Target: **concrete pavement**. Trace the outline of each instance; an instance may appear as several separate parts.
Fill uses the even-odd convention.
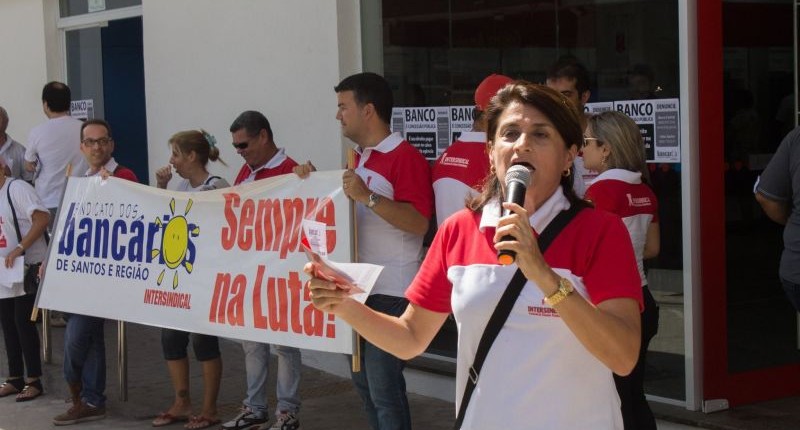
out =
[[[128,323],[128,401],[120,401],[116,347],[117,343],[117,322],[107,321],[106,326],[106,342],[108,363],[107,392],[107,419],[68,427],[84,429],[139,429],[152,428],[150,422],[157,413],[166,410],[171,403],[172,393],[165,364],[161,352],[159,329]],[[303,430],[369,430],[361,408],[361,402],[346,375],[347,361],[343,355],[304,351],[304,365],[303,369],[301,387],[302,408],[300,415]],[[69,407],[65,401],[68,391],[62,377],[63,329],[54,329],[53,342],[53,363],[44,365],[43,381],[46,394],[32,402],[16,403],[12,397],[0,399],[0,430],[30,430],[53,429],[52,418]],[[244,360],[240,344],[230,341],[220,343],[223,360],[223,374],[218,404],[220,418],[226,420],[236,414],[245,391]],[[450,401],[417,394],[409,394],[414,429],[435,430],[451,429],[454,407]],[[196,407],[201,400],[202,378],[199,366],[191,358],[191,391]],[[659,420],[659,430],[685,430],[699,428]],[[274,372],[270,376],[269,404],[274,407]],[[4,373],[7,366],[4,349],[0,355],[0,373]],[[451,384],[446,384],[441,384],[449,393]],[[439,397],[448,398],[448,394],[437,393]],[[166,428],[182,428],[177,424]],[[409,380],[419,379],[409,374]],[[277,364],[273,356],[272,368]]]

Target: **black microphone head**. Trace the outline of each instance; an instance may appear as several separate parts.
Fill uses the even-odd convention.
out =
[[[529,187],[531,181],[531,177],[530,170],[526,167],[522,165],[512,165],[507,171],[505,177],[505,183],[507,187],[513,182],[523,185],[525,188]]]

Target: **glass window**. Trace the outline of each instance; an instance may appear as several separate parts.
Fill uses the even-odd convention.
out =
[[[62,18],[85,14],[89,13],[89,5],[94,2],[87,0],[59,0],[60,11],[60,15]],[[98,3],[105,4],[105,10],[116,9],[133,6],[138,6],[142,4],[142,0],[104,0]]]
[[[795,127],[795,94],[794,79],[796,56],[794,41],[793,5],[791,0],[767,2],[739,2],[727,1],[723,3],[723,56],[725,191],[727,319],[728,323],[728,364],[731,373],[777,366],[800,362],[797,313],[786,298],[778,276],[778,271],[783,245],[783,226],[770,221],[753,198],[753,185],[785,135]]]
[[[548,68],[560,58],[570,55],[590,71],[590,103],[659,98],[678,98],[679,92],[678,0],[563,0],[559,1],[513,0],[480,1],[452,0],[410,0],[402,2],[382,0],[380,15],[372,19],[382,19],[383,73],[393,87],[396,107],[473,105],[473,90],[483,78],[492,73],[500,73],[516,78],[544,84]],[[682,251],[680,162],[650,164],[653,186],[660,205],[661,254],[649,264],[649,285],[661,309],[660,329],[649,348],[646,382],[648,393],[675,399],[685,399],[683,318]],[[455,328],[446,326],[433,346],[435,354],[453,357],[455,350]]]

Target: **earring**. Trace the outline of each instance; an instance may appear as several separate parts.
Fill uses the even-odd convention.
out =
[[[562,173],[562,176],[565,177],[565,178],[570,176],[571,174],[571,168],[567,167],[569,168],[565,169]]]
[[[493,176],[496,172],[496,170],[494,165],[491,165],[490,168],[490,172]]]

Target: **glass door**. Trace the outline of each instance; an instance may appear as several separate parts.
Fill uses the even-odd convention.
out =
[[[753,196],[754,183],[786,133],[794,128],[796,122],[795,85],[796,50],[794,46],[796,9],[795,0],[777,1],[722,1],[716,12],[722,16],[709,21],[721,23],[720,63],[705,66],[709,69],[718,67],[718,81],[704,87],[710,94],[700,106],[703,112],[715,104],[722,106],[721,118],[701,112],[701,145],[711,148],[701,149],[701,172],[702,218],[718,220],[704,229],[703,254],[704,349],[706,410],[797,394],[800,383],[800,354],[798,350],[797,313],[785,297],[778,278],[778,265],[783,246],[782,227],[767,218]],[[713,70],[707,70],[709,76],[715,76]]]
[[[472,106],[475,86],[490,73],[501,73],[514,78],[544,83],[549,66],[561,57],[571,57],[585,66],[590,74],[591,103],[609,106],[615,102],[645,99],[676,99],[680,93],[678,0],[607,1],[603,0],[549,1],[508,0],[492,2],[479,2],[463,0],[414,0],[403,2],[382,0],[379,10],[370,9],[366,19],[381,20],[381,34],[370,34],[363,44],[371,46],[376,39],[383,42],[380,61],[365,57],[365,64],[384,64],[382,72],[393,86],[396,107]],[[687,349],[684,332],[687,315],[684,287],[681,160],[653,161],[650,166],[654,190],[659,200],[661,237],[661,254],[649,263],[648,284],[660,307],[659,331],[649,347],[645,381],[647,394],[664,401],[681,404],[686,400],[686,373]],[[439,357],[455,357],[455,324],[447,323],[428,352]]]
[[[142,17],[128,18],[99,22],[94,25],[65,30],[66,73],[67,83],[71,87],[73,101],[80,101],[78,116],[105,119],[111,126],[115,143],[114,157],[117,162],[134,170],[141,183],[147,183],[149,176],[147,150],[147,134],[144,83],[144,68],[142,34]]]

